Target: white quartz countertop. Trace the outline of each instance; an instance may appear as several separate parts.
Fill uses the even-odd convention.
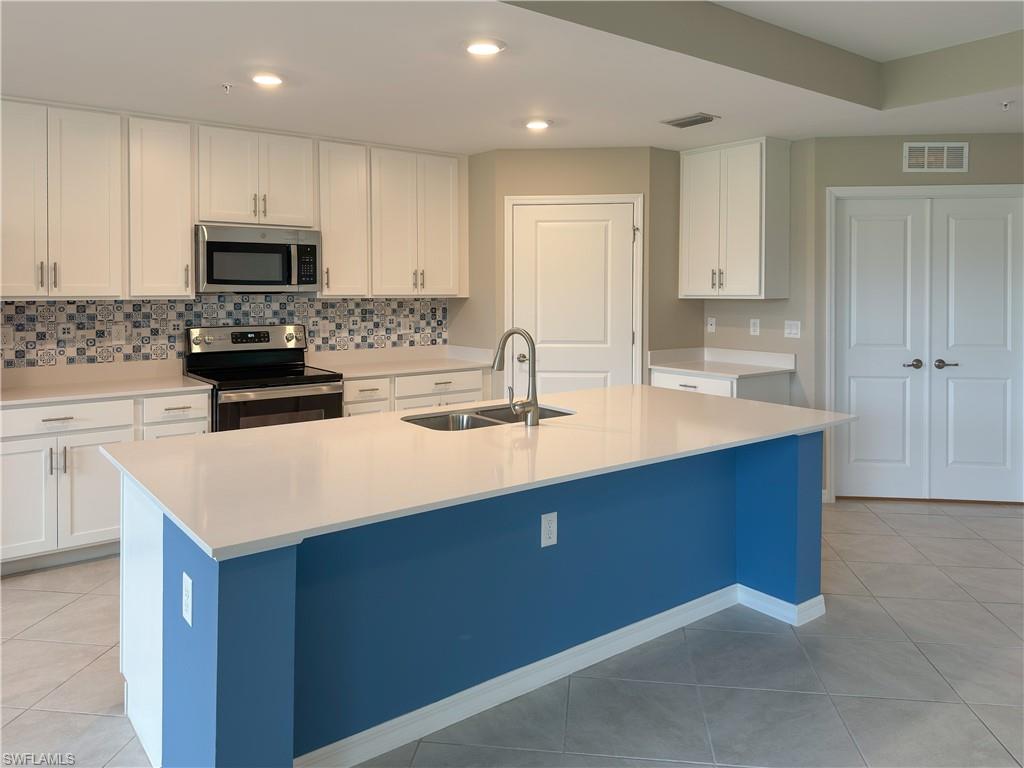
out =
[[[346,380],[426,373],[486,369],[490,368],[490,362],[478,362],[449,357],[419,358],[404,360],[363,361],[359,362],[336,362],[326,355],[331,353],[307,353],[307,361],[309,365],[341,373]]]
[[[542,404],[573,411],[573,415],[549,419],[529,430],[521,424],[500,425],[461,432],[438,432],[400,420],[404,413],[389,413],[106,446],[103,450],[121,469],[142,486],[157,503],[206,553],[219,560],[295,544],[307,537],[531,488],[789,435],[809,433],[853,419],[847,415],[760,402],[703,395],[635,385],[542,396]]]
[[[779,367],[707,360],[692,360],[651,365],[651,371],[663,371],[671,373],[680,373],[711,378],[724,378],[735,379],[795,372],[795,367]]]
[[[210,390],[209,384],[179,374],[145,379],[133,379],[83,383],[61,383],[4,388],[0,392],[0,407],[4,408],[22,406],[41,405],[82,400],[127,398],[185,392],[206,392]]]

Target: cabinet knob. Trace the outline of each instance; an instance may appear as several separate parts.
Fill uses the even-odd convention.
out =
[[[287,342],[292,342],[295,338],[295,334],[291,332],[287,332],[284,337]]]

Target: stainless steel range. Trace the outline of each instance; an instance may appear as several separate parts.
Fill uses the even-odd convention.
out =
[[[188,331],[188,347],[184,363],[185,375],[213,384],[213,431],[222,431],[342,417],[343,383],[341,374],[305,365],[306,333],[303,325],[276,325],[272,326],[237,326],[194,328]]]

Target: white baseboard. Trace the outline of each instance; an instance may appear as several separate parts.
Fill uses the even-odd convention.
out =
[[[790,604],[755,590],[734,584],[679,606],[505,674],[296,758],[293,765],[299,768],[341,768],[355,765],[415,740],[644,643],[738,603],[797,626],[824,614],[824,601],[820,595],[799,605]]]

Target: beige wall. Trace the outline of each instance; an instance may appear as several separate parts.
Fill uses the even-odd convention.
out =
[[[449,342],[458,345],[492,348],[504,327],[504,202],[506,196],[620,194],[642,194],[644,198],[644,224],[645,284],[654,276],[653,290],[647,291],[644,338],[649,348],[659,349],[701,344],[702,302],[679,302],[677,292],[679,161],[677,152],[644,148],[548,150],[500,150],[472,156],[469,162],[469,212],[470,298],[449,301]]]
[[[717,317],[718,333],[703,335],[707,346],[793,352],[797,354],[797,369],[792,392],[794,405],[825,406],[824,378],[825,264],[826,223],[825,190],[833,186],[890,186],[1024,183],[1024,136],[1017,134],[985,134],[973,135],[849,137],[810,139],[793,143],[791,162],[791,285],[790,299],[752,302],[710,300],[705,302],[705,315]],[[902,173],[902,142],[928,139],[970,141],[969,173]],[[802,339],[784,339],[782,331],[784,319],[802,320]],[[749,318],[761,318],[761,336],[749,336]]]

